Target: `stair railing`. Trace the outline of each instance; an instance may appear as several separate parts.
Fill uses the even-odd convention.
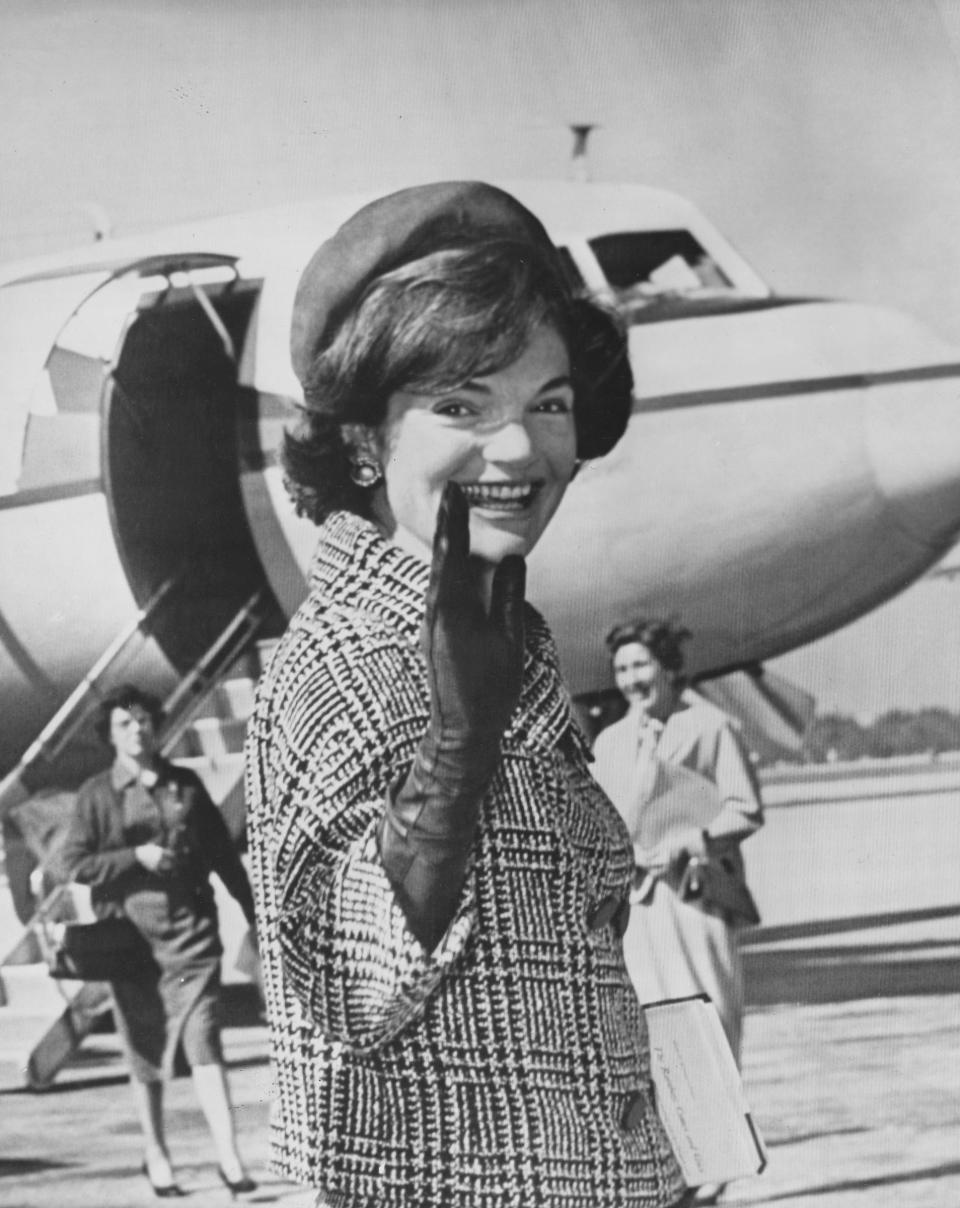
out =
[[[160,605],[178,581],[175,575],[164,582],[108,646],[38,735],[26,749],[16,765],[0,782],[0,817],[30,796],[27,780],[30,770],[41,762],[51,763],[83,727],[100,699],[99,683],[108,669],[136,636],[144,631]]]
[[[164,717],[160,738],[160,751],[166,755],[174,748],[198,712],[229,668],[249,646],[261,626],[269,606],[269,597],[266,589],[262,587],[254,591],[217,638],[189,672],[184,675],[163,705]]]

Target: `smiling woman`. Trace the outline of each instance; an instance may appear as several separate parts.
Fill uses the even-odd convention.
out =
[[[535,217],[508,194],[479,183],[448,183],[403,191],[362,210],[313,256],[298,289],[291,348],[308,409],[284,448],[287,477],[296,505],[321,526],[308,599],[291,622],[260,684],[248,735],[248,820],[264,971],[280,1089],[274,1151],[279,1172],[320,1188],[319,1203],[346,1208],[471,1208],[480,1202],[668,1208],[684,1194],[678,1168],[655,1111],[642,1018],[626,972],[620,937],[633,863],[625,828],[591,779],[547,625],[524,600],[524,563],[556,511],[579,460],[609,452],[624,430],[631,403],[631,378],[621,328],[607,313],[570,292],[555,250]]]
[[[297,327],[306,322],[295,314],[294,352],[307,404],[300,431],[286,437],[285,454],[289,485],[298,509],[318,523],[337,505],[369,516],[377,497],[366,490],[381,483],[358,481],[347,452],[358,445],[365,461],[388,454],[384,443],[397,436],[399,415],[417,398],[416,410],[427,411],[464,430],[471,426],[485,435],[503,423],[505,398],[492,403],[489,398],[505,368],[513,375],[539,374],[543,366],[532,363],[531,344],[550,372],[537,380],[502,384],[515,395],[519,385],[538,394],[520,401],[538,415],[573,414],[576,456],[591,459],[609,450],[623,432],[631,404],[631,375],[617,322],[591,301],[571,295],[560,277],[555,254],[541,227],[538,248],[520,227],[492,230],[481,244],[467,240],[448,214],[447,230],[434,233],[452,245],[438,253],[423,243],[430,230],[413,230],[406,253],[412,259],[356,288],[355,307],[326,341],[322,330],[311,339],[298,339]],[[337,269],[332,239],[322,271],[305,272],[298,311],[310,310],[309,295],[316,294],[325,317],[345,302],[324,296]],[[431,535],[439,496],[437,492],[427,530]],[[366,210],[351,221],[366,227]],[[557,355],[551,363],[548,344]]]
[[[626,962],[641,1002],[648,1003],[707,993],[715,1005],[734,1056],[739,1061],[744,1001],[744,977],[737,928],[760,921],[746,883],[740,844],[763,825],[763,810],[752,765],[728,717],[687,687],[682,646],[691,634],[674,620],[642,618],[615,626],[607,637],[616,685],[629,706],[626,716],[601,732],[595,746],[594,775],[622,815],[632,838],[636,866],[632,908],[624,939]],[[700,1188],[694,1204],[714,1203],[721,1189],[716,1184]]]
[[[469,381],[449,395],[399,391],[389,399],[385,421],[370,435],[384,468],[385,488],[380,507],[381,522],[399,546],[423,557],[429,556],[441,493],[447,480],[459,483],[470,512],[470,548],[474,557],[493,567],[509,554],[527,555],[533,548],[560,502],[575,470],[576,444],[568,350],[554,326],[544,325],[534,331],[525,350],[505,369]]]

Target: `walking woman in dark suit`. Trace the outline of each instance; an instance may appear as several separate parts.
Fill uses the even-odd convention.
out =
[[[131,685],[108,694],[100,706],[97,729],[114,753],[113,765],[82,785],[62,858],[73,880],[89,885],[96,915],[126,914],[148,943],[152,960],[132,978],[112,983],[115,1018],[128,1061],[145,1148],[144,1173],[158,1197],[185,1195],[175,1180],[163,1130],[163,1080],[170,1075],[178,1044],[182,1045],[215,1148],[220,1178],[233,1192],[256,1188],[238,1154],[221,1043],[218,1009],[222,947],[210,874],[215,871],[253,926],[253,900],[247,876],[222,817],[195,773],[160,758],[153,743],[161,706],[155,698]]]

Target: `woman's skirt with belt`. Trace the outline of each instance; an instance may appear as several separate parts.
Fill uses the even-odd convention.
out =
[[[197,895],[189,886],[173,884],[165,890],[145,889],[127,897],[123,909],[149,942],[154,964],[148,972],[134,979],[112,982],[116,1025],[134,1078],[145,1083],[172,1076],[177,1047],[180,1043],[190,1066],[223,1063],[219,1013],[221,941],[219,937],[216,910],[208,895]]]
[[[640,1001],[644,1003],[707,993],[714,1002],[735,1057],[739,1063],[744,1002],[744,972],[736,931],[724,918],[682,900],[672,885],[659,879],[648,902],[633,905],[623,943],[625,962]]]

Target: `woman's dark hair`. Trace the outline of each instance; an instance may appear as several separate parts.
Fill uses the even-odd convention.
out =
[[[678,675],[682,674],[684,665],[682,644],[692,636],[689,630],[672,620],[640,618],[614,627],[607,635],[605,641],[611,657],[624,645],[637,643],[645,647],[664,669]]]
[[[111,719],[114,709],[130,710],[134,707],[140,707],[149,714],[155,728],[163,720],[163,711],[161,703],[157,697],[131,684],[123,684],[112,690],[102,699],[98,706],[94,722],[94,729],[98,737],[107,745],[111,745],[110,740]]]
[[[286,484],[298,512],[320,523],[332,509],[344,508],[368,516],[371,493],[351,482],[349,452],[342,430],[344,424],[378,425],[385,417],[388,398],[400,389],[441,394],[511,364],[522,354],[538,326],[552,324],[565,343],[570,357],[578,458],[598,457],[611,450],[625,430],[632,403],[632,377],[620,320],[589,299],[575,296],[561,277],[557,263],[526,240],[498,235],[430,252],[374,279],[338,328],[332,340],[317,354],[304,380],[305,408],[299,428],[284,435],[283,460]]]

